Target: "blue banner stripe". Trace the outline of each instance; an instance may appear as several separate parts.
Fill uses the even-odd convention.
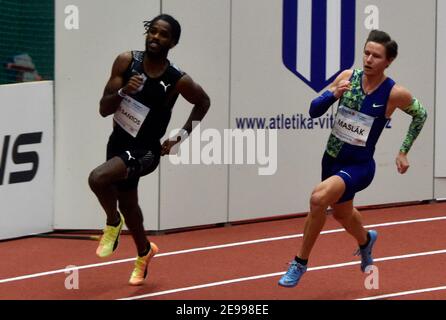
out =
[[[326,58],[327,44],[326,40],[327,36],[326,30],[327,26],[327,0],[313,0],[312,5],[312,40],[311,83],[325,83],[326,65]]]
[[[355,39],[356,35],[355,28],[356,19],[350,19],[356,16],[356,0],[342,0],[342,4],[341,9],[342,14],[341,19],[342,19],[341,30],[341,69],[348,69],[352,67],[354,63],[355,53]]]
[[[282,57],[285,65],[289,70],[296,74],[297,49],[296,51],[297,43],[297,0],[283,0],[283,39],[282,48],[283,46]]]

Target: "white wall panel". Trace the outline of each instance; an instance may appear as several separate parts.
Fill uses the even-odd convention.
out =
[[[171,52],[170,59],[201,85],[211,98],[211,109],[201,125],[201,131],[211,128],[223,133],[223,129],[228,127],[229,101],[229,26],[230,0],[162,0],[162,12],[170,14],[177,18],[182,26],[183,32],[180,42]],[[161,229],[166,229],[209,224],[227,221],[227,190],[228,166],[223,164],[219,165],[190,164],[186,165],[173,165],[166,156],[161,163],[160,197]],[[193,106],[180,97],[174,109],[172,119],[166,135],[173,129],[182,128]]]
[[[443,1],[438,1],[438,6],[437,17],[438,17],[437,26],[437,84],[436,82],[437,90],[436,101],[438,106],[436,110],[436,123],[435,145],[436,149],[435,168],[435,177],[446,177],[446,121],[443,119],[446,119],[446,92],[444,89],[446,86],[446,43],[444,40],[446,36],[446,3]]]
[[[446,199],[446,179],[444,178],[435,178],[434,188],[435,192],[434,197],[436,199]]]
[[[255,0],[233,1],[232,16],[231,115],[231,127],[235,127],[236,118],[245,117],[257,117],[274,118],[283,114],[288,117],[298,114],[308,117],[308,106],[315,92],[292,73],[284,67],[282,60],[282,1]],[[257,166],[230,166],[229,216],[231,221],[301,212],[307,211],[309,196],[320,175],[319,164],[325,142],[329,134],[328,130],[311,130],[300,128],[301,129],[278,130],[278,168],[276,174],[269,176],[258,176]]]
[[[435,136],[435,175],[436,179],[435,188],[435,198],[446,198],[446,120],[445,122],[446,116],[446,92],[444,89],[446,86],[446,43],[444,40],[446,36],[446,3],[443,1],[437,1],[437,62],[436,93]]]

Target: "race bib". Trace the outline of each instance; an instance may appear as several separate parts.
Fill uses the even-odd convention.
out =
[[[344,106],[340,106],[336,117],[335,122],[332,133],[338,138],[343,141],[352,145],[361,146],[365,146],[369,136],[371,128],[375,119],[374,117],[367,115],[351,109]]]
[[[120,125],[125,131],[134,137],[136,137],[140,129],[142,124],[146,118],[150,110],[150,108],[132,98],[132,97],[127,96],[123,98],[119,107],[114,114],[114,121]]]

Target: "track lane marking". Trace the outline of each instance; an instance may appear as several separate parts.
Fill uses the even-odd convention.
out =
[[[215,282],[192,286],[174,289],[157,292],[141,295],[119,299],[117,300],[137,300],[152,297],[187,291],[205,288],[218,286],[261,279],[279,276],[283,275],[286,272],[282,271],[283,272],[278,272],[254,276],[232,279],[223,281]],[[441,250],[431,251],[410,254],[386,257],[378,258],[374,259],[375,262],[379,262],[412,258],[416,257],[433,255],[440,254],[446,254],[446,249]],[[321,266],[308,268],[307,271],[315,271],[338,268],[347,267],[360,264],[360,261],[353,261],[344,263]]]
[[[439,291],[446,290],[446,286],[440,286],[442,287],[437,287],[421,289],[416,290],[406,291],[388,294],[363,298],[355,299],[358,300],[375,300],[401,296],[417,294],[421,293]]]
[[[238,246],[262,243],[265,242],[277,241],[291,239],[303,237],[303,233],[299,234],[252,240],[248,241],[231,243],[220,245],[181,250],[158,254],[154,258],[190,253],[195,252],[213,250]],[[122,263],[133,262],[136,258],[127,258],[125,259],[115,260],[111,261],[85,265],[71,268],[66,268],[20,276],[2,279],[0,279],[0,284],[5,283],[24,280],[72,271],[107,266]],[[374,228],[419,223],[446,220],[446,216],[430,218],[398,221],[386,223],[367,225],[363,227],[367,228]],[[321,235],[345,232],[345,229],[341,228],[342,229],[335,229],[323,231],[320,233]]]

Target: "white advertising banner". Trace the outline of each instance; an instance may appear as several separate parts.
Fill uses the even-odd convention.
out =
[[[3,111],[0,120],[0,202],[1,206],[0,215],[0,240],[51,231],[53,223],[53,82],[49,81],[0,86],[0,103]]]

